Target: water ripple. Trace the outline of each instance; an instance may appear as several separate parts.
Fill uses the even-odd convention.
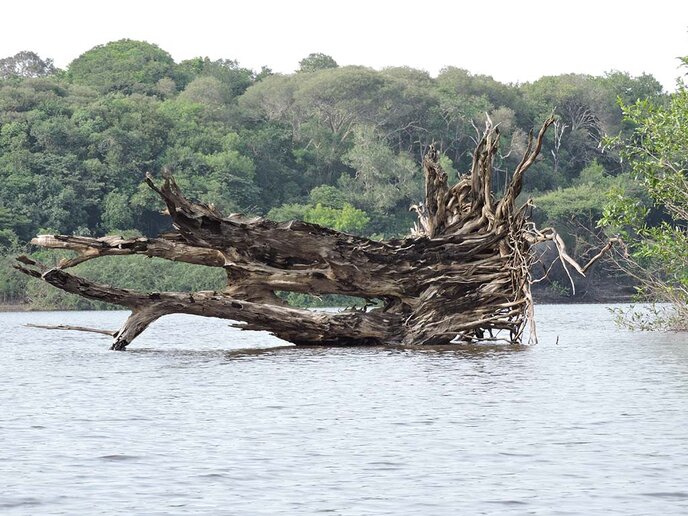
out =
[[[319,348],[297,349],[266,334],[229,329],[224,321],[178,316],[162,318],[125,353],[109,353],[105,338],[24,328],[25,322],[115,327],[127,316],[122,312],[0,314],[5,337],[0,344],[0,512],[11,514],[93,514],[95,505],[102,514],[208,514],[257,515],[330,513],[346,515],[545,514],[688,514],[686,414],[688,406],[688,335],[633,333],[616,330],[603,306],[537,307],[541,345],[530,347],[500,345],[423,348]]]

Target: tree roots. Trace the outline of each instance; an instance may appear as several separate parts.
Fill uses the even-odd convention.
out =
[[[182,313],[230,319],[241,329],[264,330],[297,345],[432,345],[499,339],[520,343],[530,323],[530,341],[535,341],[530,269],[533,262],[532,245],[545,240],[555,241],[561,260],[582,274],[611,247],[612,242],[583,268],[567,255],[561,238],[550,228],[540,231],[528,220],[531,204],[515,207],[526,170],[535,162],[541,148],[546,130],[555,120],[547,119],[535,138],[531,133],[526,151],[502,197],[497,199],[492,191],[493,162],[499,141],[499,130],[488,123],[474,153],[471,170],[451,186],[433,146],[424,158],[425,202],[412,207],[419,217],[410,238],[380,242],[299,221],[281,223],[234,214],[224,218],[214,207],[187,200],[170,175],[158,186],[150,176],[145,181],[164,201],[176,231],[155,238],[87,237],[41,234],[31,242],[37,246],[74,250],[77,255],[50,269],[25,256],[19,257],[17,269],[73,294],[130,308],[131,314],[121,329],[113,334],[112,349],[123,350],[156,319],[167,314]],[[99,284],[68,273],[66,269],[93,258],[136,254],[221,268],[227,273],[227,287],[222,292],[140,292]],[[374,309],[326,313],[288,307],[275,295],[275,290],[320,294],[340,294],[381,301]]]

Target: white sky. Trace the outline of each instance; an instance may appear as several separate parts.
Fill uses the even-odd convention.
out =
[[[356,0],[322,1],[298,0],[166,0],[110,0],[4,0],[1,5],[0,57],[10,56],[21,50],[33,50],[44,58],[51,57],[60,68],[93,46],[122,38],[139,39],[154,43],[170,53],[177,62],[196,56],[237,59],[242,66],[257,70],[264,64],[278,72],[290,72],[298,67],[298,61],[313,51],[331,55],[340,65],[357,64],[380,68],[387,66],[406,65],[427,70],[434,75],[444,66],[457,66],[507,82],[529,82],[541,76],[572,72],[598,74],[615,69],[638,75],[644,72],[653,74],[668,90],[673,90],[676,77],[682,74],[676,57],[688,54],[688,3],[684,0],[623,1],[611,0],[484,0],[462,1]]]

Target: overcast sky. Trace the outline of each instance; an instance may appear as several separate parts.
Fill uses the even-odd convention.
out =
[[[0,58],[26,49],[54,59],[60,68],[95,45],[124,38],[144,40],[159,45],[178,61],[197,56],[237,59],[242,66],[258,70],[263,64],[278,72],[290,72],[298,67],[298,61],[313,51],[331,55],[340,65],[357,64],[378,68],[403,65],[424,69],[435,75],[444,66],[455,66],[492,76],[503,82],[527,82],[543,76],[570,72],[596,74],[618,69],[635,75],[651,73],[671,91],[679,74],[677,56],[688,55],[688,2],[684,0],[623,1],[609,0],[551,0],[397,1],[353,0],[330,1],[288,0],[201,0],[185,1],[121,0],[105,2],[94,0],[5,0],[0,8],[3,20],[0,35]]]

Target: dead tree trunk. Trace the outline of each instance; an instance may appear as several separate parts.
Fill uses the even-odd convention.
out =
[[[545,132],[554,120],[548,118],[535,138],[531,133],[525,154],[514,172],[503,197],[496,199],[490,186],[500,131],[489,123],[474,152],[471,170],[451,186],[439,163],[439,154],[432,146],[423,161],[425,180],[425,202],[413,207],[419,217],[410,238],[380,242],[299,221],[281,223],[233,214],[224,218],[214,207],[186,200],[172,177],[167,176],[160,187],[148,176],[147,183],[164,200],[176,231],[154,238],[84,237],[42,234],[31,241],[38,246],[76,250],[77,256],[50,269],[27,257],[19,257],[18,269],[70,293],[127,307],[133,312],[120,330],[114,333],[112,349],[122,350],[151,323],[165,314],[182,313],[216,317],[237,321],[241,329],[265,330],[296,345],[423,345],[498,339],[521,343],[528,322],[534,339],[533,305],[530,290],[531,246],[542,240],[556,240],[562,260],[585,272],[567,256],[560,238],[550,229],[538,231],[528,219],[531,205],[516,206],[525,173],[539,155]],[[222,292],[139,292],[99,284],[68,273],[66,269],[84,261],[102,256],[138,254],[226,269],[227,286]],[[379,301],[379,308],[325,313],[287,307],[274,291],[348,295]]]

